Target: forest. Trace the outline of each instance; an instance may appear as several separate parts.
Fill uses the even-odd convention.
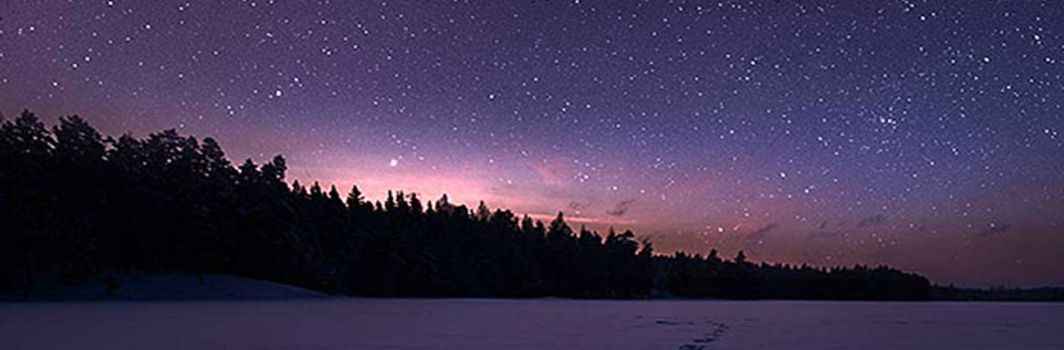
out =
[[[917,300],[930,299],[933,288],[927,278],[887,267],[813,267],[749,262],[741,251],[732,259],[720,258],[715,250],[705,254],[655,254],[651,241],[639,239],[632,231],[600,233],[570,226],[561,212],[548,224],[480,203],[475,209],[450,202],[446,195],[433,201],[403,192],[390,193],[384,203],[366,201],[356,185],[345,197],[334,187],[285,181],[286,163],[282,155],[260,165],[248,159],[234,166],[213,138],[196,139],[167,129],[138,139],[128,134],[107,138],[78,116],[62,117],[51,129],[28,110],[0,125],[0,294],[30,296],[45,286],[94,280],[116,288],[120,276],[157,273],[232,274],[300,286],[336,295],[426,297],[709,298],[750,299]]]

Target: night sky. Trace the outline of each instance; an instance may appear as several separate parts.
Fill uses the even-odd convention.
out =
[[[930,276],[935,282],[968,285],[1064,285],[1064,4],[1060,1],[602,1],[38,1],[0,0],[0,110],[9,118],[27,107],[52,124],[60,115],[79,114],[110,136],[128,132],[138,136],[163,129],[219,140],[231,158],[263,160],[281,153],[289,159],[289,179],[337,185],[344,193],[355,183],[372,199],[382,199],[387,189],[405,190],[433,200],[446,191],[454,201],[475,205],[478,200],[546,220],[562,209],[572,224],[633,230],[654,240],[658,252],[719,250],[727,257],[742,248],[754,260],[826,265],[884,263]]]

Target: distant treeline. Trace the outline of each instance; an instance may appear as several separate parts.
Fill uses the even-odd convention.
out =
[[[370,296],[638,298],[668,296],[682,297],[919,300],[932,296],[927,278],[885,267],[819,268],[749,263],[741,252],[732,260],[720,259],[715,251],[703,256],[678,253],[671,256],[654,255],[650,241],[638,241],[632,231],[600,233],[570,227],[560,212],[548,225],[504,210],[490,210],[482,203],[475,209],[450,203],[446,196],[426,203],[415,194],[391,193],[383,203],[366,201],[356,186],[344,199],[336,189],[285,181],[286,163],[280,155],[261,165],[248,160],[234,167],[214,140],[185,137],[170,129],[140,139],[130,136],[104,137],[78,116],[64,117],[51,130],[28,111],[0,126],[0,293],[29,295],[54,284],[102,281],[116,288],[118,277],[133,274],[178,272],[233,274],[291,284],[335,294]]]
[[[1036,288],[1008,288],[1002,287],[986,289],[962,288],[951,286],[935,286],[932,291],[932,299],[937,300],[964,301],[1064,301],[1064,288],[1054,288],[1050,287]]]

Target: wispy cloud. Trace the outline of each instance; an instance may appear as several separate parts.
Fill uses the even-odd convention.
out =
[[[887,224],[888,218],[884,215],[880,214],[878,215],[870,216],[862,219],[857,225],[857,227],[866,227],[881,226]]]
[[[635,203],[635,199],[627,199],[629,200],[624,200],[616,204],[614,208],[606,212],[607,215],[614,216],[623,216],[629,211],[631,204]]]
[[[762,239],[770,232],[776,229],[779,225],[775,223],[770,223],[755,230],[746,235],[747,238],[753,240],[758,240]]]
[[[976,238],[983,238],[1003,234],[1012,230],[1012,226],[1008,224],[991,224],[984,229],[976,233]]]

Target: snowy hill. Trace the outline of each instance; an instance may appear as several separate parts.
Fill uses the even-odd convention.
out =
[[[319,298],[328,297],[324,294],[293,286],[239,276],[223,275],[167,274],[163,275],[147,275],[121,278],[109,294],[107,285],[101,281],[69,286],[57,286],[39,289],[29,296],[17,295],[0,296],[0,300],[18,300],[22,299],[37,300],[239,300],[248,299],[253,300],[274,299]]]

